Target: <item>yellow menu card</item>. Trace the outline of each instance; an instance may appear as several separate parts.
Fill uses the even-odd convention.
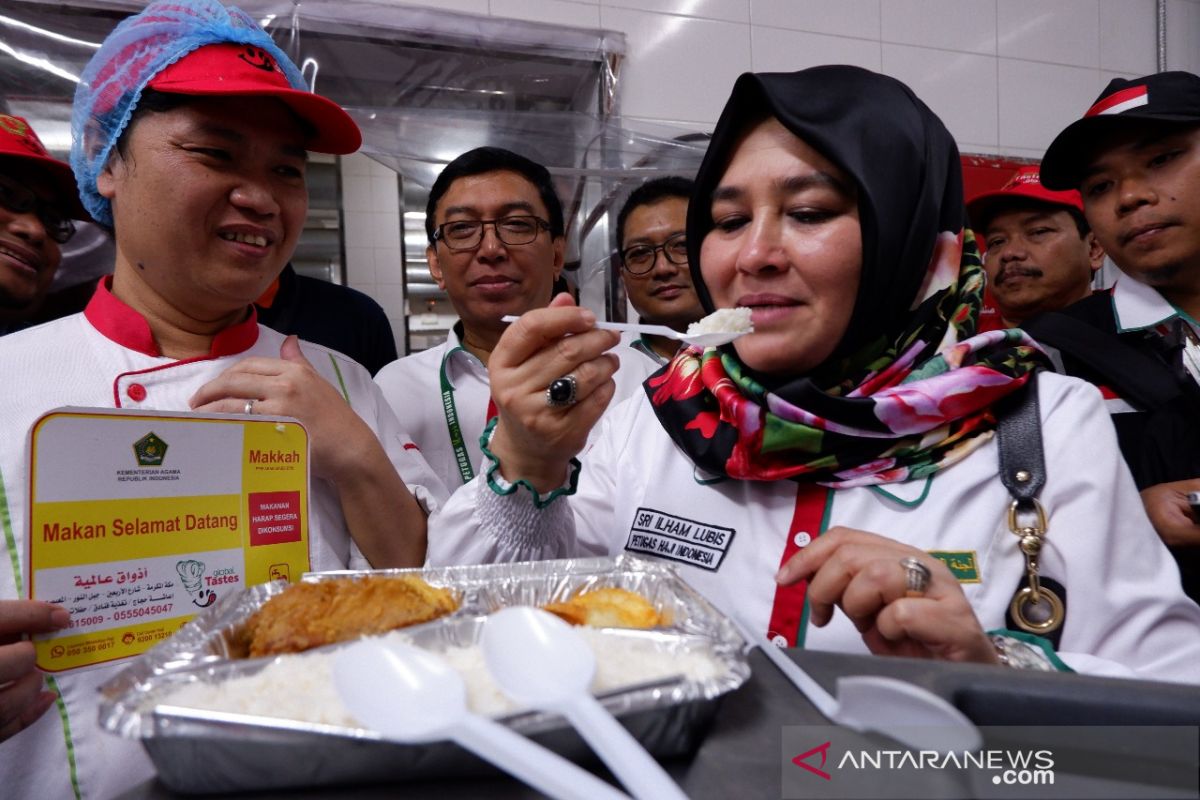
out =
[[[294,580],[309,569],[308,528],[308,436],[295,419],[260,416],[154,413],[107,409],[62,408],[48,412],[34,424],[30,436],[28,557],[28,597],[60,604],[71,613],[71,627],[55,634],[35,637],[38,667],[51,673],[115,661],[144,652],[223,596],[244,587],[276,579]]]

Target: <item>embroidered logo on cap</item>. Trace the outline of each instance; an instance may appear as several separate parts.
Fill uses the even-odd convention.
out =
[[[1030,171],[1020,171],[1010,179],[1003,189],[1009,189],[1018,186],[1030,184],[1040,184],[1039,173],[1035,170]]]
[[[45,157],[48,153],[36,134],[25,120],[12,116],[0,114],[0,128],[17,138],[24,147],[34,154]]]
[[[1119,114],[1149,104],[1148,87],[1143,85],[1128,88],[1114,93],[1094,104],[1085,114],[1085,118],[1094,116]]]
[[[267,72],[281,72],[271,55],[264,50],[251,46],[246,46],[243,51],[237,57],[251,66]]]

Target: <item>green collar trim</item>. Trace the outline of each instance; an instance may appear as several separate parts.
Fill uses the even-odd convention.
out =
[[[1126,327],[1122,324],[1120,315],[1116,305],[1115,293],[1111,293],[1109,297],[1115,326],[1118,333],[1123,333],[1134,332],[1149,329],[1168,321],[1181,314],[1182,312],[1163,298],[1161,299],[1173,309],[1173,313],[1168,314],[1160,319],[1141,325]]]
[[[1059,672],[1074,673],[1073,669],[1061,660],[1050,641],[1043,637],[1025,632],[1005,629],[996,629],[985,632],[990,636],[996,635],[1019,640],[1027,644],[1041,649],[1049,661]]]
[[[922,491],[919,496],[914,499],[909,500],[901,497],[877,485],[867,487],[874,492],[906,508],[914,508],[920,506],[926,499],[930,491],[934,475],[924,478],[925,484]]]

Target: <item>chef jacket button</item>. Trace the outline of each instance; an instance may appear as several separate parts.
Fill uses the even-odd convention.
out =
[[[781,649],[786,649],[788,646],[788,639],[782,635],[776,634],[771,639],[772,644]]]
[[[147,392],[144,386],[138,383],[133,383],[127,387],[127,395],[133,402],[141,402],[146,398]]]
[[[811,543],[812,539],[811,535],[805,531],[799,531],[794,535],[793,540],[794,544],[798,547],[804,547]]]

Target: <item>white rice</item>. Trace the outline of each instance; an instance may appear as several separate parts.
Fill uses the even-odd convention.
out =
[[[196,682],[180,687],[158,701],[163,704],[199,709],[238,713],[349,727],[362,727],[344,707],[332,679],[333,653],[324,651],[281,656],[255,674],[215,683]],[[579,628],[596,655],[596,674],[591,687],[594,694],[680,675],[698,683],[716,678],[723,669],[708,651],[680,650],[666,653],[649,640],[609,635],[595,629]],[[471,710],[489,716],[498,716],[520,709],[493,683],[478,645],[453,647],[439,654],[463,677]],[[394,633],[382,638],[394,637],[407,642],[402,633]]]
[[[699,320],[690,324],[687,330],[687,335],[694,335],[710,333],[748,333],[753,332],[753,324],[751,319],[752,309],[745,307],[735,307],[737,308],[719,309]]]

